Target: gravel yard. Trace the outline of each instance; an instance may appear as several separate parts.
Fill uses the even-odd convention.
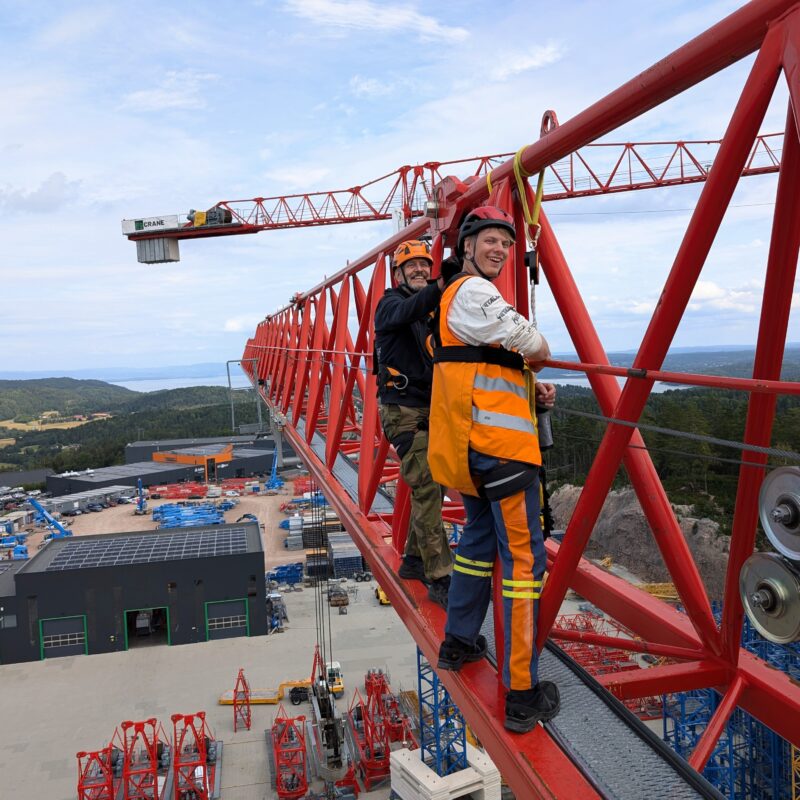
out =
[[[252,494],[234,498],[239,501],[235,507],[224,514],[226,523],[234,523],[245,513],[255,514],[261,525],[262,539],[265,555],[265,570],[281,564],[296,562],[303,559],[304,551],[289,551],[282,546],[287,533],[278,524],[287,517],[280,510],[280,505],[292,497],[291,482],[287,482],[281,494],[273,495]],[[150,513],[141,516],[134,513],[135,505],[121,504],[98,512],[90,512],[68,519],[74,536],[120,532],[154,530],[156,526]],[[43,539],[47,529],[38,529],[27,538],[29,552],[33,557]],[[174,500],[148,500],[148,510],[163,504],[178,502]]]

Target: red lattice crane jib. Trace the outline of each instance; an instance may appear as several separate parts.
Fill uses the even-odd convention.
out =
[[[233,697],[234,733],[238,730],[239,726],[246,730],[250,730],[251,726],[251,694],[249,684],[244,674],[243,668],[240,668],[234,690]]]
[[[778,80],[788,82],[788,103],[769,250],[764,263],[752,265],[754,277],[764,288],[751,378],[681,375],[678,382],[746,392],[749,401],[744,438],[747,446],[769,448],[778,395],[800,395],[800,383],[780,380],[800,244],[800,81],[800,3],[795,0],[753,0],[707,31],[533,143],[519,149],[518,158],[493,167],[489,180],[443,181],[431,217],[420,218],[262,321],[246,345],[242,363],[267,403],[285,420],[284,435],[305,464],[370,564],[370,568],[428,660],[435,663],[445,614],[428,602],[422,586],[401,582],[396,575],[408,525],[408,488],[400,481],[392,509],[373,509],[379,486],[397,471],[398,459],[381,432],[372,363],[375,308],[388,283],[388,260],[400,241],[431,233],[436,272],[466,210],[490,203],[512,213],[518,233],[527,228],[520,197],[533,207],[533,190],[517,175],[535,175],[737,61],[755,53],[755,59],[664,284],[651,287],[658,301],[631,368],[622,370],[621,387],[547,215],[541,213],[538,251],[542,272],[579,359],[567,367],[586,373],[603,415],[611,417],[562,542],[547,541],[549,579],[540,602],[539,646],[550,634],[567,589],[571,588],[635,634],[635,640],[608,632],[580,631],[583,642],[671,660],[646,669],[619,671],[602,679],[623,700],[715,686],[723,697],[689,761],[702,771],[735,707],[740,707],[796,746],[800,746],[800,686],[740,647],[743,613],[738,584],[743,565],[754,549],[765,454],[749,451],[740,468],[720,626],[715,621],[708,594],[637,425],[701,274],[741,175],[745,171]],[[595,797],[596,793],[542,728],[513,738],[503,729],[504,707],[495,669],[485,661],[441,680],[518,798]],[[680,611],[581,558],[619,468],[625,468],[685,612]],[[529,313],[529,274],[524,265],[526,237],[520,235],[496,286],[521,314]],[[349,484],[340,482],[342,449],[359,468]],[[497,652],[502,654],[502,619],[496,618]],[[459,513],[451,505],[447,516],[455,520]]]
[[[157,238],[192,239],[253,233],[260,231],[391,219],[394,211],[399,211],[406,223],[425,214],[429,203],[437,202],[437,190],[449,175],[456,174],[463,180],[485,176],[515,154],[502,153],[400,168],[355,188],[280,196],[218,201],[213,208],[224,209],[230,216],[230,223],[198,226],[188,223],[181,227],[153,232],[127,234],[131,241]],[[543,202],[705,182],[721,143],[720,139],[689,141],[619,142],[595,142],[546,167]],[[777,172],[783,133],[758,135],[742,172],[746,176]]]

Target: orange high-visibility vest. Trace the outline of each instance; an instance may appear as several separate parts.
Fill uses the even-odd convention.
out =
[[[526,378],[524,359],[520,354],[498,346],[468,346],[451,332],[446,321],[449,307],[460,286],[472,276],[461,276],[446,287],[440,303],[439,328],[440,346],[434,349],[433,383],[429,431],[428,461],[434,481],[468,495],[478,496],[478,489],[469,472],[468,453],[470,448],[483,454],[540,466],[541,458],[534,414],[531,409],[532,385]]]

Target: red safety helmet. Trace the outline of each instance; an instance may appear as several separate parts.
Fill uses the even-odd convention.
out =
[[[433,266],[433,260],[428,245],[423,241],[414,239],[403,242],[396,248],[393,258],[393,267],[401,267],[407,262],[416,258],[421,258],[427,260],[430,265]]]
[[[475,235],[481,230],[491,227],[498,227],[508,232],[513,240],[517,239],[512,217],[504,210],[491,206],[483,206],[473,209],[466,217],[459,228],[456,251],[457,255],[463,256],[463,241],[470,236]]]

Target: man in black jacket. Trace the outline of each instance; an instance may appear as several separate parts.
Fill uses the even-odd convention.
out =
[[[432,356],[428,342],[429,330],[428,323],[440,300],[442,280],[430,281],[432,261],[427,245],[420,240],[408,240],[396,249],[393,261],[393,276],[396,288],[387,289],[375,311],[375,353],[381,421],[385,433],[401,460],[401,475],[411,489],[411,513],[407,540],[399,576],[408,579],[418,579],[427,584],[429,598],[446,609],[453,557],[442,522],[442,488],[433,481],[427,462],[428,431],[432,378]]]

